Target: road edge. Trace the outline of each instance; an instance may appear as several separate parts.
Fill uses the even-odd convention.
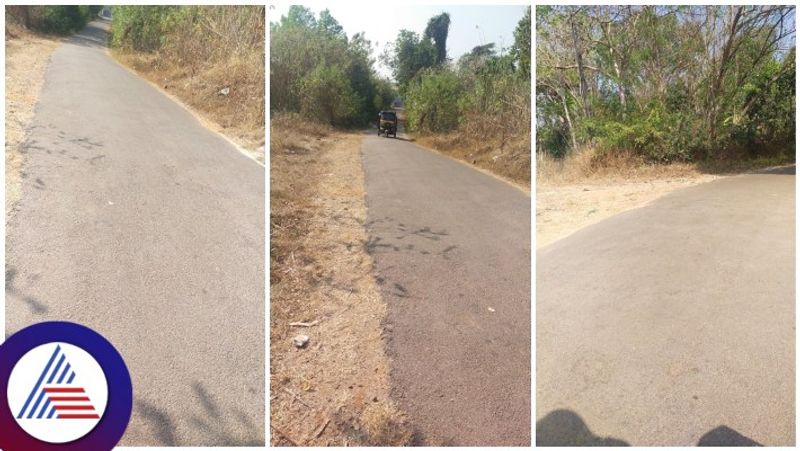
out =
[[[409,142],[420,148],[436,154],[441,155],[479,172],[489,176],[515,188],[531,198],[531,188],[527,187],[500,175],[472,164],[464,160],[457,158],[437,149],[419,143],[416,139],[405,132],[403,132],[398,135]]]
[[[208,119],[205,118],[183,102],[178,98],[165,90],[155,83],[143,77],[132,69],[122,63],[114,56],[109,47],[107,47],[103,50],[109,59],[132,75],[145,82],[193,116],[204,128],[222,138],[237,150],[241,154],[259,165],[266,170],[266,163],[260,161],[252,155],[252,153],[242,147],[220,131],[218,126]],[[265,156],[266,154],[266,142],[265,144]]]

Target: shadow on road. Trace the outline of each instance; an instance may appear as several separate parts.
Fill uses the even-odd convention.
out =
[[[48,311],[48,306],[41,301],[20,291],[15,285],[17,275],[17,271],[14,267],[8,266],[6,268],[6,280],[5,284],[6,294],[6,303],[12,298],[16,298],[22,301],[28,306],[32,313],[39,315],[45,315]],[[31,276],[31,280],[35,281],[39,278],[39,274]]]
[[[628,442],[615,438],[596,436],[589,428],[580,416],[571,410],[561,409],[550,412],[536,423],[536,446],[631,446]],[[722,425],[704,434],[698,442],[696,446],[764,446],[726,426]]]
[[[175,435],[175,422],[167,412],[141,399],[137,399],[134,404],[134,413],[142,417],[148,425],[149,436],[158,446],[234,446],[263,447],[265,443],[264,431],[256,425],[246,413],[237,409],[225,411],[220,407],[212,394],[207,390],[203,384],[197,382],[192,385],[193,396],[200,408],[188,417],[188,422],[192,427],[191,438],[183,441]],[[138,442],[137,446],[143,445]]]
[[[720,175],[759,174],[795,175],[795,163],[786,163],[764,168],[763,163],[753,162],[743,161],[745,162],[733,162],[729,163],[721,162],[708,162],[710,163],[700,162],[696,163],[696,168],[701,172],[707,174]]]
[[[98,19],[87,24],[85,28],[78,33],[70,37],[65,41],[68,43],[91,48],[103,49],[107,47],[109,36],[110,20],[102,19]]]

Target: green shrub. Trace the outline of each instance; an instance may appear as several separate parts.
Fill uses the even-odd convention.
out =
[[[352,89],[344,71],[339,65],[330,66],[319,65],[299,80],[301,111],[307,117],[324,120],[331,125],[346,125],[351,121],[360,102],[358,97]]]
[[[46,33],[65,35],[79,31],[94,17],[98,11],[98,7],[93,7],[84,5],[78,6],[72,6],[50,5],[43,6],[17,6],[11,10],[7,10],[19,15],[20,22],[33,29]]]
[[[371,44],[362,33],[348,37],[327,10],[320,12],[318,20],[308,9],[301,6],[292,6],[286,16],[271,24],[270,37],[270,109],[275,112],[301,112],[305,115],[322,120],[329,124],[343,126],[362,125],[373,122],[377,112],[389,106],[396,96],[396,90],[390,82],[377,76],[370,53]]]
[[[454,130],[459,124],[462,108],[462,101],[463,87],[458,77],[451,69],[423,69],[409,84],[406,89],[406,110],[409,129],[420,131],[443,132]]]

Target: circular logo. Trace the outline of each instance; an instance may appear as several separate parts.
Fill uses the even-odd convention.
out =
[[[79,347],[65,343],[50,343],[33,348],[19,360],[10,375],[7,394],[9,407],[18,425],[30,435],[40,440],[51,443],[64,443],[74,441],[88,434],[99,422],[105,412],[108,396],[108,386],[103,370],[91,355]]]
[[[121,439],[130,418],[132,403],[132,392],[130,376],[121,356],[107,340],[92,330],[74,323],[48,322],[28,327],[11,336],[0,347],[0,393],[5,393],[7,402],[0,405],[0,449],[6,451],[111,450]]]

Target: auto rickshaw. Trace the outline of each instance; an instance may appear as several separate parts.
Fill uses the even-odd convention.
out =
[[[397,114],[393,111],[381,111],[378,116],[378,136],[384,133],[387,138],[391,134],[395,139],[397,136],[397,129],[398,121]]]

